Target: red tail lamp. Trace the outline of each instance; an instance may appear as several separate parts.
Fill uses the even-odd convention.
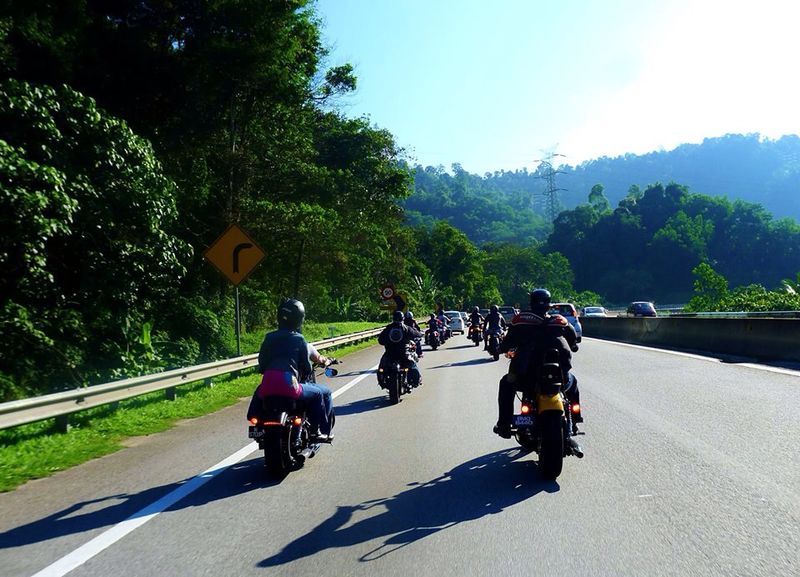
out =
[[[525,404],[524,403],[521,407],[521,413],[524,414],[528,414],[530,411],[530,406]]]
[[[580,404],[576,403],[571,406],[571,412],[577,414],[581,412]]]
[[[302,423],[302,418],[300,417],[295,417],[293,420],[293,425],[298,426],[300,426]]]
[[[249,421],[252,425],[256,425],[258,424],[258,420],[256,417],[252,417],[254,418],[249,419]]]

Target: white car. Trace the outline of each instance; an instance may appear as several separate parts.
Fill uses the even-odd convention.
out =
[[[452,333],[456,333],[465,334],[466,329],[466,325],[461,315],[458,311],[444,311],[444,315],[450,319],[448,326]]]

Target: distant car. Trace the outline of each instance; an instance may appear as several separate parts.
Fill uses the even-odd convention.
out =
[[[515,308],[511,306],[504,306],[499,306],[499,311],[506,323],[510,323],[513,318],[519,311]]]
[[[444,315],[450,319],[448,326],[452,333],[456,333],[465,334],[466,328],[466,324],[459,311],[444,311]]]
[[[627,316],[638,317],[657,317],[657,312],[652,302],[642,301],[636,301],[631,303],[630,303],[626,311]]]
[[[483,308],[479,309],[479,314],[483,317],[485,318],[489,313],[491,311],[487,308]]]
[[[551,314],[558,314],[566,318],[568,322],[572,325],[576,333],[578,342],[582,341],[582,327],[577,314],[575,307],[572,303],[556,303],[551,304],[550,311]]]
[[[584,317],[607,317],[608,315],[607,311],[604,307],[596,306],[587,306],[582,309],[581,316]]]
[[[468,313],[464,311],[460,311],[460,313],[459,313],[462,319],[464,320],[465,326],[469,324],[469,317]]]

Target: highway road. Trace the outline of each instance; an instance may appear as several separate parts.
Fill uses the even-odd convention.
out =
[[[326,381],[336,391],[336,442],[278,484],[265,479],[261,455],[246,438],[245,401],[214,414],[184,422],[168,432],[132,440],[124,450],[0,495],[0,575],[7,577],[39,575],[102,576],[236,576],[240,575],[427,576],[800,576],[800,371],[762,367],[585,338],[574,362],[582,394],[585,459],[568,458],[557,483],[540,480],[534,456],[490,432],[496,418],[496,384],[507,368],[507,360],[496,361],[457,335],[436,352],[427,351],[420,363],[425,385],[393,407],[372,374],[382,350],[378,346],[346,357],[339,376]]]

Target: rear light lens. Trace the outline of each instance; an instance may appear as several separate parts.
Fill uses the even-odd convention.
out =
[[[580,413],[581,411],[580,405],[577,403],[576,403],[571,406],[571,411],[576,414]]]
[[[252,425],[256,425],[258,424],[258,420],[256,417],[252,417],[254,418],[249,419],[249,421]]]
[[[298,426],[302,425],[302,418],[300,417],[295,417],[293,420],[293,425]]]
[[[526,404],[523,404],[521,407],[521,413],[524,414],[528,414],[530,411],[530,406]]]

